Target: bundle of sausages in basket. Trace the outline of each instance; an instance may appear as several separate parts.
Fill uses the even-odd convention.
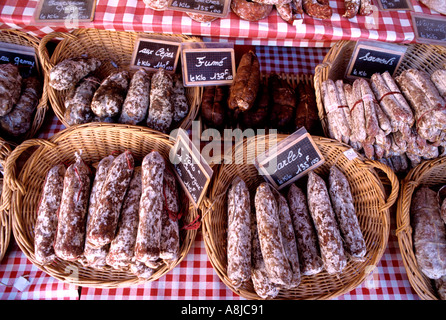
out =
[[[445,103],[446,81],[446,70],[442,69],[436,71],[431,75],[423,71],[415,69],[409,69],[402,72],[398,77],[394,78],[387,72],[373,74],[370,81],[360,78],[350,84],[341,80],[325,80],[322,84],[323,103],[327,118],[329,137],[348,144],[368,158],[380,161],[390,166],[396,172],[404,172],[417,165],[423,160],[436,158],[446,152],[446,108]]]

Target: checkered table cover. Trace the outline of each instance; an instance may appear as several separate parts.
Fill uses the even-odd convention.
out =
[[[80,288],[80,295],[75,295],[75,289],[37,270],[19,249],[13,239],[8,252],[0,265],[0,299],[55,299],[78,298],[82,300],[187,300],[244,300],[229,289],[219,278],[213,268],[207,256],[201,228],[188,254],[179,265],[163,277],[155,281],[140,285],[123,288],[111,289],[103,289],[84,287]],[[350,292],[335,298],[335,300],[420,300],[410,284],[402,260],[395,231],[395,214],[391,215],[391,232],[388,245],[379,263],[360,286]],[[322,61],[329,48],[302,48],[255,46],[255,51],[259,58],[262,71],[282,73],[314,73],[315,66]],[[48,116],[37,137],[47,139],[66,127],[49,111]],[[29,275],[31,283],[24,291],[20,292],[12,286],[17,277]]]
[[[329,47],[338,40],[374,40],[403,43],[415,42],[415,36],[411,20],[410,11],[379,11],[375,4],[375,13],[369,17],[359,16],[349,20],[342,17],[344,9],[344,0],[330,0],[334,13],[330,20],[325,20],[314,19],[306,15],[302,24],[298,26],[291,25],[283,21],[278,15],[275,9],[268,17],[260,21],[254,22],[243,20],[230,11],[227,17],[218,19],[210,23],[199,23],[189,18],[186,13],[172,10],[157,11],[147,8],[142,0],[97,0],[95,17],[93,22],[79,27],[88,27],[121,31],[168,33],[203,36],[205,41],[229,41],[238,44],[267,45],[274,46]],[[33,25],[33,14],[38,2],[34,0],[3,0],[0,4],[0,28],[10,28],[23,29],[31,34],[41,37],[53,31],[69,31],[65,26],[51,26],[49,22],[40,26]],[[414,8],[414,12],[426,13],[435,15],[439,15],[416,0],[411,0]]]

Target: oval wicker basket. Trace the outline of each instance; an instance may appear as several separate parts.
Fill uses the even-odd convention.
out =
[[[19,30],[9,29],[0,30],[0,42],[6,42],[35,48],[36,54],[36,58],[42,67],[42,62],[40,59],[39,49],[40,43],[40,39]],[[44,121],[46,113],[48,109],[48,98],[46,90],[47,84],[46,78],[43,71],[41,69],[41,78],[43,81],[43,85],[42,96],[39,101],[38,105],[36,109],[30,129],[27,133],[20,137],[20,141],[30,138],[35,136],[35,135],[42,125]],[[49,55],[45,47],[43,50],[45,55]],[[12,137],[11,139],[16,140]]]
[[[346,70],[355,46],[356,42],[342,40],[333,45],[325,57],[322,63],[317,66],[315,70],[314,83],[318,110],[325,136],[329,137],[328,130],[328,123],[323,103],[323,99],[321,91],[322,82],[328,79],[336,80],[344,78]],[[442,68],[446,60],[446,47],[437,45],[417,44],[408,44],[406,52],[398,68],[395,73],[395,77],[407,69],[414,68],[428,72],[430,74],[437,69]]]
[[[94,73],[103,79],[116,69],[115,65],[132,73],[130,66],[136,40],[141,36],[148,38],[181,42],[201,42],[200,38],[181,35],[157,34],[150,34],[130,32],[113,31],[96,29],[78,29],[69,33],[57,32],[51,33],[43,37],[41,41],[39,53],[44,69],[47,78],[52,67],[58,63],[68,58],[79,57],[85,55],[98,58],[103,62],[100,68]],[[185,87],[185,91],[189,106],[189,112],[178,126],[186,130],[191,126],[192,121],[196,118],[201,103],[202,87]],[[64,118],[65,108],[64,102],[66,97],[66,90],[60,91],[54,89],[50,86],[47,86],[47,92],[49,100],[54,111],[59,120],[63,123],[65,127],[69,127]],[[57,38],[61,39],[50,58],[46,46],[48,42]]]
[[[329,274],[325,271],[313,276],[302,276],[302,282],[297,288],[286,290],[281,290],[276,299],[331,299],[352,290],[362,283],[378,263],[386,248],[390,229],[389,209],[398,197],[399,183],[394,173],[386,166],[376,161],[369,161],[360,156],[349,161],[343,153],[351,147],[331,139],[313,136],[314,141],[327,161],[314,171],[326,179],[330,166],[336,164],[347,176],[353,193],[359,222],[365,238],[367,249],[367,254],[364,262],[354,262],[350,260],[344,272],[338,276]],[[245,140],[235,146],[232,152],[233,159],[237,159],[234,155],[243,155],[243,164],[222,164],[216,169],[208,195],[202,207],[203,215],[202,231],[204,236],[205,246],[210,261],[221,280],[235,293],[247,299],[260,299],[253,289],[252,281],[238,288],[234,288],[227,276],[227,205],[226,193],[234,177],[239,176],[246,182],[253,200],[257,186],[265,180],[258,173],[253,161],[257,154],[256,150],[265,150],[273,143],[281,141],[286,135],[277,135],[277,139],[266,136],[259,136]],[[385,189],[375,169],[380,169],[387,175],[392,189],[387,199]]]
[[[101,270],[83,266],[78,262],[69,262],[57,258],[53,263],[43,266],[36,261],[34,253],[34,228],[38,204],[46,173],[53,166],[58,163],[70,163],[74,161],[75,151],[82,150],[82,157],[86,162],[91,164],[114,152],[122,152],[129,149],[137,161],[141,162],[144,156],[153,150],[157,150],[165,159],[169,159],[169,152],[175,142],[168,137],[155,131],[136,126],[129,126],[100,123],[74,126],[63,130],[56,134],[48,140],[42,139],[31,139],[24,142],[15,148],[9,156],[6,163],[6,171],[7,185],[13,191],[10,211],[12,218],[12,228],[15,239],[21,249],[30,261],[40,269],[59,280],[81,286],[113,288],[134,285],[158,279],[164,275],[181,262],[188,252],[198,232],[187,227],[180,231],[181,242],[180,255],[178,260],[169,267],[165,264],[158,268],[148,280],[143,280],[124,270],[114,270],[108,266]],[[181,209],[184,213],[181,222],[185,227],[198,217],[198,212],[188,200],[186,195],[180,190]],[[35,150],[27,158],[19,174],[16,174],[16,164],[20,155],[31,150]]]
[[[0,194],[0,262],[1,262],[5,254],[9,244],[11,236],[11,220],[9,212],[10,206],[11,194],[11,190],[7,187],[6,183],[6,179],[4,177],[4,173],[5,163],[8,156],[11,152],[11,149],[9,145],[4,139],[0,138],[0,164],[2,172],[2,176],[0,179],[0,185],[1,189]]]
[[[411,170],[401,183],[400,194],[397,204],[397,214],[396,218],[397,228],[396,233],[398,240],[400,250],[405,268],[412,287],[422,300],[439,300],[433,281],[425,276],[419,268],[414,251],[413,243],[410,208],[413,194],[419,186],[424,185],[433,188],[434,191],[436,187],[446,185],[446,158],[443,157],[432,160],[426,161]]]

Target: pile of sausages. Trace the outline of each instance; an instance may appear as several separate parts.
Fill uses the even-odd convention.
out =
[[[272,74],[267,78],[261,79],[259,61],[254,52],[251,51],[243,55],[238,66],[236,76],[230,87],[224,86],[210,86],[204,87],[201,109],[201,116],[205,124],[211,128],[222,129],[226,126],[257,129],[276,129],[281,132],[290,133],[303,126],[312,134],[321,134],[321,125],[318,114],[316,99],[313,87],[310,83],[301,81],[295,90],[285,79],[276,74]]]
[[[31,127],[33,114],[37,107],[42,91],[42,87],[41,83],[37,77],[31,76],[23,79],[19,72],[19,68],[12,64],[0,64],[0,128],[6,133],[12,136],[19,136],[24,134],[29,131]]]
[[[101,80],[92,74],[101,66],[101,60],[94,58],[79,58],[66,59],[54,66],[49,73],[49,85],[56,90],[69,90],[64,103],[65,108],[64,119],[70,125],[94,122],[114,122],[133,125],[144,125],[167,134],[173,124],[178,123],[188,115],[189,108],[181,76],[177,74],[173,75],[168,74],[163,68],[158,69],[153,75],[143,68],[138,69],[132,76],[127,70],[117,70],[108,75],[105,79]]]
[[[404,172],[417,165],[423,160],[436,158],[444,154],[446,150],[446,83],[446,70],[442,69],[435,71],[431,76],[424,71],[413,69],[407,69],[394,79],[388,72],[373,74],[369,82],[362,78],[355,80],[352,84],[346,83],[342,80],[325,80],[321,85],[322,98],[327,119],[329,136],[339,141],[349,144],[356,150],[364,154],[367,158],[381,161],[390,167],[396,172]]]
[[[411,217],[413,228],[413,240],[416,259],[419,267],[423,274],[434,282],[438,295],[442,300],[446,300],[446,204],[446,200],[440,200],[439,194],[427,186],[422,186],[414,193],[411,204]]]
[[[306,196],[303,190],[294,184],[290,186],[285,197],[265,181],[257,187],[254,198],[254,208],[251,208],[250,194],[245,182],[239,176],[233,180],[228,192],[227,275],[234,287],[239,287],[251,280],[256,293],[263,299],[271,299],[277,297],[281,289],[298,288],[303,276],[315,275],[324,270],[330,274],[341,274],[346,266],[348,258],[362,262],[367,252],[366,245],[355,210],[352,193],[347,178],[336,166],[331,166],[327,184],[317,173],[311,171],[308,176]]]
[[[135,160],[129,150],[117,155],[113,154],[103,158],[97,165],[96,172],[92,174],[92,168],[83,161],[80,153],[76,153],[76,161],[66,168],[63,164],[54,165],[49,171],[45,180],[38,209],[35,230],[34,254],[37,262],[43,265],[51,264],[58,258],[63,260],[79,262],[85,266],[103,270],[107,268],[130,272],[140,278],[147,279],[163,264],[172,265],[178,260],[180,251],[180,242],[178,218],[180,213],[179,196],[175,177],[166,165],[164,158],[156,151],[152,151],[144,157],[140,166],[135,166]]]

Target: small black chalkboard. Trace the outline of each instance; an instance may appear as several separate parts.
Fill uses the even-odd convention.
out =
[[[348,67],[346,71],[346,78],[365,78],[369,79],[375,72],[383,73],[386,71],[393,75],[401,62],[406,51],[407,47],[401,45],[376,42],[358,42],[354,50]]]
[[[170,158],[174,166],[175,172],[182,186],[189,198],[193,203],[196,208],[198,206],[205,194],[211,179],[213,171],[201,156],[195,146],[194,146],[184,130],[180,129],[174,146],[171,151]]]
[[[152,39],[144,38],[139,38],[136,43],[132,59],[132,65],[137,68],[142,67],[154,70],[161,68],[163,68],[167,71],[171,72],[175,72],[179,56],[181,42],[172,42]]]
[[[223,17],[227,15],[230,1],[226,0],[170,0],[168,5],[168,9],[179,11],[195,13],[208,15],[218,17]]]
[[[325,159],[308,132],[303,127],[277,144],[277,147],[268,150],[264,153],[256,158],[256,165],[260,174],[264,176],[275,188],[279,190],[299,179],[309,171],[313,170],[324,163]]]
[[[418,42],[426,43],[431,44],[435,44],[446,45],[446,17],[440,16],[427,15],[415,13],[412,14],[412,19],[415,32],[415,36]]]
[[[222,85],[228,85],[232,83],[235,75],[235,67],[234,48],[208,48],[206,49],[183,49],[182,54],[182,60],[184,79],[184,85],[187,86]]]
[[[18,66],[21,76],[24,78],[31,76],[36,76],[39,72],[39,66],[37,58],[35,49],[32,47],[24,46],[13,44],[8,43],[0,42],[0,64],[10,63]]]
[[[34,16],[35,22],[45,22],[71,24],[76,24],[77,22],[88,21],[93,21],[96,4],[96,0],[41,0],[36,9]]]
[[[395,10],[413,10],[413,8],[410,0],[377,0],[378,4],[380,10],[388,11]]]

